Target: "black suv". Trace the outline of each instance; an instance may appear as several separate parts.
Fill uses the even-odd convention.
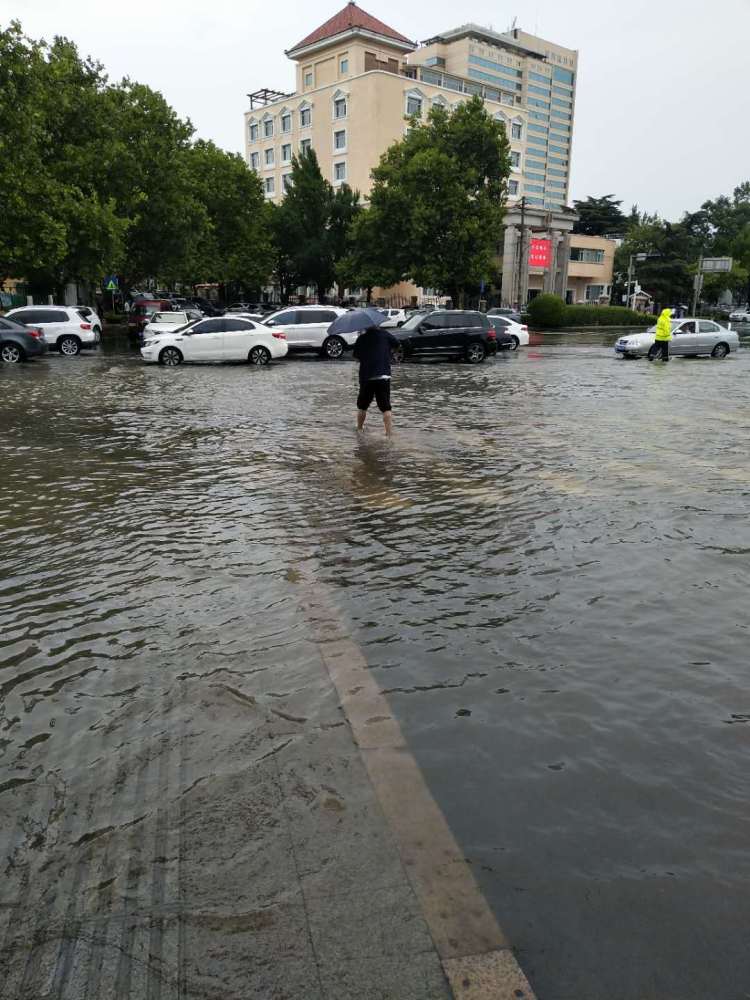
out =
[[[394,358],[398,360],[417,357],[439,357],[462,360],[474,364],[482,362],[487,355],[495,355],[497,348],[496,333],[485,315],[477,311],[455,310],[437,310],[426,315],[420,314],[414,315],[393,333],[399,343],[399,347],[394,349]]]

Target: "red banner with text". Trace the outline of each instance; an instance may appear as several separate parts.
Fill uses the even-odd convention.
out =
[[[529,266],[532,267],[547,269],[551,267],[552,261],[552,243],[550,239],[531,239],[529,246]]]

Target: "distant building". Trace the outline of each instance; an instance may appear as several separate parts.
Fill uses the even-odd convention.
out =
[[[564,296],[569,268],[569,233],[577,217],[568,204],[578,53],[515,29],[501,34],[470,23],[435,36],[418,45],[351,2],[285,53],[296,65],[296,90],[285,93],[265,89],[252,92],[245,117],[246,161],[261,177],[267,199],[280,200],[289,184],[292,155],[310,146],[315,149],[322,172],[334,186],[347,183],[366,197],[371,187],[370,173],[385,149],[405,133],[407,115],[425,116],[432,105],[453,108],[476,93],[483,98],[487,111],[504,124],[511,146],[512,166],[505,234],[499,234],[503,267],[503,299],[509,303],[525,302],[534,284],[527,268],[517,266],[518,258],[528,259],[529,239],[546,233],[553,242],[553,258],[543,283]]]

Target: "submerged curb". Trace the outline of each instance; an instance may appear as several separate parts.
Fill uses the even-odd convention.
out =
[[[407,877],[418,900],[448,982],[456,1000],[537,1000],[460,850],[445,817],[428,788],[423,775],[385,698],[375,681],[359,645],[351,638],[333,601],[319,581],[304,575],[301,580],[303,604],[325,667],[336,690],[380,804],[394,834]]]

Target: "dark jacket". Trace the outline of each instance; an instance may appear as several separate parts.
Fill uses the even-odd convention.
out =
[[[353,353],[360,363],[359,380],[361,385],[370,380],[391,375],[391,348],[398,346],[398,341],[389,331],[376,327],[371,327],[359,336],[353,347]]]

